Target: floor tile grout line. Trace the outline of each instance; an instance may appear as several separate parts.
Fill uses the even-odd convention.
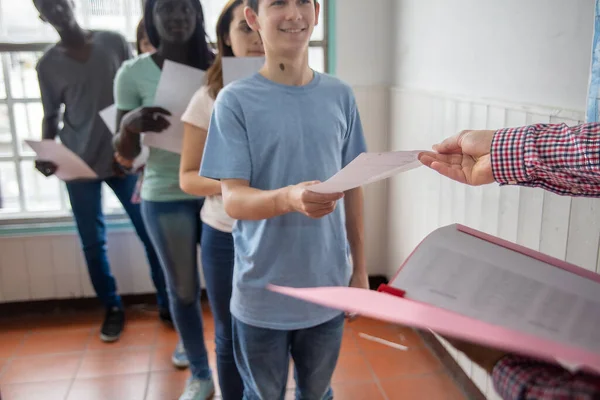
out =
[[[67,400],[69,396],[75,382],[77,378],[77,376],[83,364],[83,361],[86,355],[93,336],[93,332],[94,331],[90,330],[87,341],[84,347],[84,349],[80,357],[78,365],[75,371],[71,380],[67,391],[65,395],[65,400]]]
[[[151,371],[149,370],[146,375],[146,381],[143,398],[141,399],[145,400],[147,399],[149,392],[149,388],[151,377]],[[151,360],[150,361],[151,363]]]
[[[374,377],[374,381],[379,390],[379,391],[382,396],[384,400],[389,400],[389,399],[382,386],[379,380],[379,378],[375,372],[370,362],[365,355],[365,352],[357,341],[357,337],[352,337],[358,349],[358,351],[363,360],[367,365],[372,377]],[[352,329],[352,330],[357,336],[357,333]]]

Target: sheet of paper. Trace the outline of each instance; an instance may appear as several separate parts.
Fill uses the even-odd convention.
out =
[[[342,192],[388,178],[396,174],[420,167],[422,165],[418,159],[418,154],[423,151],[393,151],[395,152],[371,153],[363,153],[358,156],[345,167],[332,177],[326,181],[308,187],[311,191],[319,193],[331,193]]]
[[[117,108],[114,104],[100,111],[99,114],[101,118],[108,128],[112,134],[116,134],[117,130],[117,126],[116,122],[117,116]],[[147,160],[149,154],[149,150],[147,146],[142,146],[142,150],[139,156],[134,159],[133,165],[131,169],[135,171],[145,164]]]
[[[116,105],[113,104],[104,109],[99,112],[101,118],[112,134],[115,134],[117,131],[116,121],[117,117],[117,110]]]
[[[181,118],[187,107],[192,97],[196,92],[204,83],[204,71],[167,60],[164,64],[159,83],[156,92],[154,104],[169,111],[172,115],[167,118],[171,124],[169,128],[160,133],[147,133],[143,134],[142,141],[144,145],[161,149],[176,153],[181,153],[183,138],[183,125]]]
[[[234,81],[240,79],[250,76],[259,70],[264,65],[265,59],[264,57],[223,57],[223,82],[225,86]]]
[[[452,311],[490,323],[558,342],[579,346],[589,351],[600,352],[600,283],[558,268],[536,259],[457,230],[453,225],[435,231],[415,250],[391,285],[407,292],[406,297]]]
[[[451,337],[551,361],[557,359],[568,360],[572,363],[584,366],[600,373],[600,352],[590,352],[575,346],[570,346],[495,325],[461,315],[438,307],[370,290],[346,287],[294,288],[269,285],[268,289],[281,294],[342,311],[356,313],[362,316],[435,332],[443,336]]]
[[[57,170],[55,174],[58,178],[64,181],[69,181],[77,179],[93,179],[98,178],[97,174],[77,155],[63,145],[53,140],[44,140],[40,141],[28,140],[24,141],[37,153],[37,160],[44,161],[50,161],[57,165]]]

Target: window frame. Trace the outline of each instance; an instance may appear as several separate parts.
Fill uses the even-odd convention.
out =
[[[0,100],[0,106],[7,106],[11,137],[12,155],[0,155],[0,162],[12,162],[15,167],[15,171],[19,192],[19,211],[13,212],[0,213],[0,226],[27,223],[72,223],[72,216],[68,208],[68,201],[63,183],[61,183],[60,198],[61,206],[60,210],[46,211],[28,211],[26,205],[26,198],[27,192],[24,182],[24,175],[20,163],[35,160],[35,155],[21,154],[16,127],[15,104],[40,104],[40,98],[15,98],[12,94],[10,78],[10,65],[9,61],[10,53],[27,52],[42,52],[55,42],[42,42],[38,41],[18,43],[4,42],[0,41],[0,63],[2,69],[6,98]],[[309,41],[309,47],[322,48],[323,52],[324,71],[331,74],[330,45],[329,7],[333,0],[319,0],[321,4],[321,16],[320,20],[323,27],[323,38],[319,40],[313,40]],[[118,220],[124,218],[126,214],[122,208],[114,210],[108,210],[104,207],[106,220]],[[2,2],[8,0],[0,0],[0,24],[2,21]],[[135,42],[129,42],[133,49],[135,49]],[[139,0],[143,10],[144,0]],[[211,43],[215,49],[217,43]]]

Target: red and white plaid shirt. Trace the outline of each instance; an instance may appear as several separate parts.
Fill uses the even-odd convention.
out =
[[[600,123],[588,123],[571,127],[564,124],[540,124],[516,128],[504,129],[497,131],[492,142],[491,161],[494,177],[500,184],[506,184],[539,187],[561,195],[600,197]],[[579,400],[600,399],[600,376],[582,373],[571,373],[562,367],[519,356],[509,355],[498,362],[494,368],[492,375],[495,388],[503,399],[565,400],[575,399]]]
[[[509,355],[500,360],[495,366],[492,373],[493,382],[497,392],[504,400],[593,400],[600,399],[600,375],[595,375],[578,372],[573,373],[557,365],[550,364],[524,357]]]
[[[600,197],[600,123],[588,123],[570,127],[564,124],[540,124],[514,128],[502,129],[497,131],[492,142],[491,157],[492,168],[495,180],[501,184],[508,184],[543,188],[560,195]]]

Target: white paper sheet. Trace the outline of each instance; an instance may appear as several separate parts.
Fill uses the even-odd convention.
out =
[[[104,109],[99,112],[101,118],[112,134],[117,134],[116,118],[117,120],[117,110],[116,105],[113,104]]]
[[[112,134],[117,134],[117,108],[114,104],[100,111],[99,114],[101,118],[108,128]],[[145,164],[149,155],[149,150],[147,146],[142,146],[142,150],[140,154],[134,160],[131,169],[135,171],[141,167]]]
[[[57,165],[57,170],[55,174],[58,178],[64,181],[69,181],[77,179],[95,179],[99,176],[77,155],[63,145],[53,140],[44,140],[40,141],[24,140],[37,154],[37,160],[44,161],[50,161]]]
[[[326,181],[315,185],[309,186],[309,190],[319,193],[333,193],[342,192],[388,178],[398,173],[417,168],[422,165],[418,158],[418,154],[423,151],[393,151],[395,152],[372,153],[363,153],[358,156],[344,168],[332,177]]]
[[[223,80],[224,86],[226,86],[233,81],[247,77],[255,73],[264,65],[265,59],[264,57],[223,57]]]
[[[158,148],[179,154],[181,152],[183,140],[183,125],[181,118],[194,94],[204,83],[204,71],[167,60],[164,64],[159,83],[156,92],[154,105],[168,110],[172,115],[165,118],[171,123],[169,128],[159,133],[144,133],[142,139],[142,143],[147,146]]]

